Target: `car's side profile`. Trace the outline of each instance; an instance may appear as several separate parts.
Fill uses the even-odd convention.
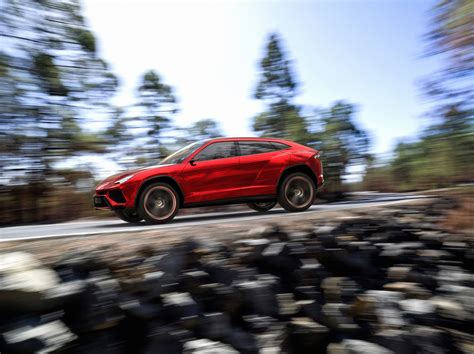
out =
[[[247,203],[249,207],[257,211],[268,211],[278,203],[287,211],[304,211],[313,204],[317,189],[324,181],[321,161],[317,150],[287,140],[267,138],[216,138],[190,144],[162,160],[159,165],[121,173],[108,178],[98,185],[95,191],[94,202],[96,209],[112,209],[123,220],[134,223],[144,220],[148,223],[164,223],[172,220],[180,208],[241,203]]]

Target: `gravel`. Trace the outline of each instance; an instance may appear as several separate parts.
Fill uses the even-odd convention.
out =
[[[469,353],[474,351],[474,266],[472,252],[473,240],[468,235],[454,234],[438,227],[449,201],[431,201],[424,204],[414,203],[391,209],[378,209],[356,214],[325,214],[313,219],[302,214],[284,220],[285,224],[262,225],[255,223],[183,229],[157,234],[153,232],[67,240],[62,239],[8,244],[0,256],[0,353],[328,353]]]

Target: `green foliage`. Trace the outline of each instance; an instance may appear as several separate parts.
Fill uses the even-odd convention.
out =
[[[96,43],[94,35],[90,31],[83,29],[77,29],[76,32],[77,40],[84,50],[94,53],[96,52]]]
[[[270,35],[266,48],[266,54],[259,64],[262,72],[261,77],[254,94],[255,98],[262,100],[267,100],[273,104],[280,104],[284,105],[289,103],[296,94],[297,85],[293,77],[289,61],[286,57],[286,53],[282,50],[279,36],[274,33]]]
[[[260,63],[261,74],[259,82],[254,93],[255,98],[263,101],[266,105],[266,110],[253,118],[253,130],[257,132],[262,136],[268,136],[284,138],[297,141],[304,143],[308,141],[309,137],[309,133],[307,129],[307,123],[300,113],[300,108],[291,102],[297,93],[297,84],[293,77],[291,66],[286,54],[282,48],[278,34],[270,34],[265,51],[265,55]]]
[[[171,127],[172,116],[178,112],[178,106],[176,97],[171,86],[164,83],[158,74],[154,71],[150,70],[143,75],[138,91],[138,95],[139,101],[137,105],[140,109],[140,116],[134,119],[139,123],[138,126],[142,132],[138,138],[142,139],[145,146],[145,152],[150,159],[157,159],[164,155],[161,140],[163,132]]]
[[[175,137],[174,146],[172,146],[172,151],[196,141],[201,141],[207,139],[213,138],[220,137],[224,135],[221,130],[218,122],[212,119],[204,119],[194,122],[191,126],[183,128],[178,128],[177,131],[182,133]]]
[[[196,122],[188,129],[187,128],[188,135],[197,141],[212,138],[216,138],[224,135],[223,134],[220,129],[218,124],[215,120],[211,119],[203,119]]]
[[[370,158],[368,151],[370,143],[368,135],[363,129],[358,126],[354,117],[356,110],[352,104],[341,101],[336,103],[328,109],[317,111],[314,125],[320,128],[313,135],[313,140],[309,143],[322,150],[322,159],[324,167],[324,172],[327,183],[326,189],[333,191],[341,191],[343,178],[347,171],[348,166],[353,165],[362,165],[367,163]]]
[[[301,108],[291,102],[297,94],[297,85],[294,79],[287,55],[282,49],[279,37],[275,34],[271,34],[267,43],[265,54],[260,63],[261,74],[260,80],[253,96],[266,104],[266,110],[253,118],[253,130],[264,136],[279,137],[314,146],[315,148],[323,150],[323,158],[326,182],[325,189],[334,192],[342,191],[342,181],[348,166],[358,164],[365,164],[369,157],[368,153],[369,141],[367,133],[357,126],[354,116],[355,110],[353,105],[343,102],[338,102],[328,109],[316,111],[316,118],[311,121],[301,115]]]
[[[431,28],[427,35],[429,46],[427,56],[436,56],[444,60],[445,67],[430,75],[424,82],[425,93],[436,101],[437,107],[445,108],[450,105],[465,105],[472,110],[474,98],[473,84],[474,80],[474,32],[473,28],[474,6],[474,0],[439,0],[431,12]]]
[[[457,107],[448,107],[444,113],[441,123],[433,124],[427,128],[419,141],[408,143],[399,143],[394,152],[394,157],[389,164],[369,171],[364,179],[365,187],[380,189],[376,182],[381,180],[380,175],[384,176],[394,190],[417,190],[444,187],[456,183],[474,180],[474,123],[470,112],[464,111]]]
[[[58,67],[54,64],[54,60],[52,56],[44,53],[40,53],[35,55],[33,59],[34,63],[34,67],[40,80],[41,80],[43,88],[52,96],[67,96],[68,92],[67,88],[62,84],[60,76],[60,71]]]
[[[52,191],[52,187],[71,182],[64,179],[64,174],[58,170],[58,166],[77,156],[104,151],[105,140],[96,134],[83,129],[91,113],[108,116],[109,99],[115,92],[118,82],[115,76],[108,71],[107,66],[95,53],[96,45],[94,35],[85,27],[79,2],[75,0],[66,1],[54,0],[42,1],[28,0],[22,1],[4,0],[0,17],[0,39],[2,46],[0,56],[0,160],[0,178],[2,184],[15,185],[23,191],[14,198],[18,205],[29,205],[35,215],[29,215],[28,219],[40,220],[41,214],[38,210],[46,195]]]
[[[364,179],[365,188],[380,188],[380,180],[385,177],[385,187],[389,185],[396,190],[409,190],[434,188],[448,186],[453,183],[472,181],[474,177],[474,108],[472,104],[474,100],[473,88],[474,76],[474,43],[473,26],[474,2],[470,0],[440,0],[431,11],[431,28],[427,37],[430,47],[426,54],[430,56],[436,56],[444,60],[447,66],[429,76],[424,85],[425,92],[435,103],[435,107],[431,114],[432,121],[418,141],[398,144],[394,152],[394,157],[388,165],[370,169]]]

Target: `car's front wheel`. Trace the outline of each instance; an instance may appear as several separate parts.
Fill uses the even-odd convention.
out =
[[[309,208],[313,204],[316,193],[316,186],[310,177],[303,173],[294,173],[285,177],[280,186],[278,197],[279,204],[286,210],[294,212],[303,211]]]
[[[142,219],[135,210],[131,209],[119,209],[114,211],[115,213],[120,219],[129,223],[139,223]]]
[[[172,220],[178,212],[179,206],[179,196],[173,187],[165,183],[155,183],[145,188],[145,189],[140,195],[138,206],[138,213],[147,223],[154,224],[159,224],[166,223]]]
[[[271,201],[267,202],[263,202],[247,203],[248,207],[256,211],[261,212],[265,212],[270,210],[275,207],[275,205],[278,203],[275,201]]]

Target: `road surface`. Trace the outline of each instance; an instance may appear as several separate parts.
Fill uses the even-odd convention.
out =
[[[296,213],[289,213],[279,207],[268,212],[262,213],[251,211],[218,212],[212,213],[180,216],[178,215],[171,223],[162,225],[128,224],[118,219],[76,221],[64,223],[20,226],[0,228],[0,242],[26,240],[33,240],[56,237],[65,237],[114,233],[120,233],[173,228],[184,226],[205,225],[232,222],[243,222],[249,220],[266,219],[291,217]],[[396,204],[427,197],[422,195],[362,192],[355,194],[355,200],[325,204],[315,205],[303,213],[317,213],[325,211],[347,210]]]

